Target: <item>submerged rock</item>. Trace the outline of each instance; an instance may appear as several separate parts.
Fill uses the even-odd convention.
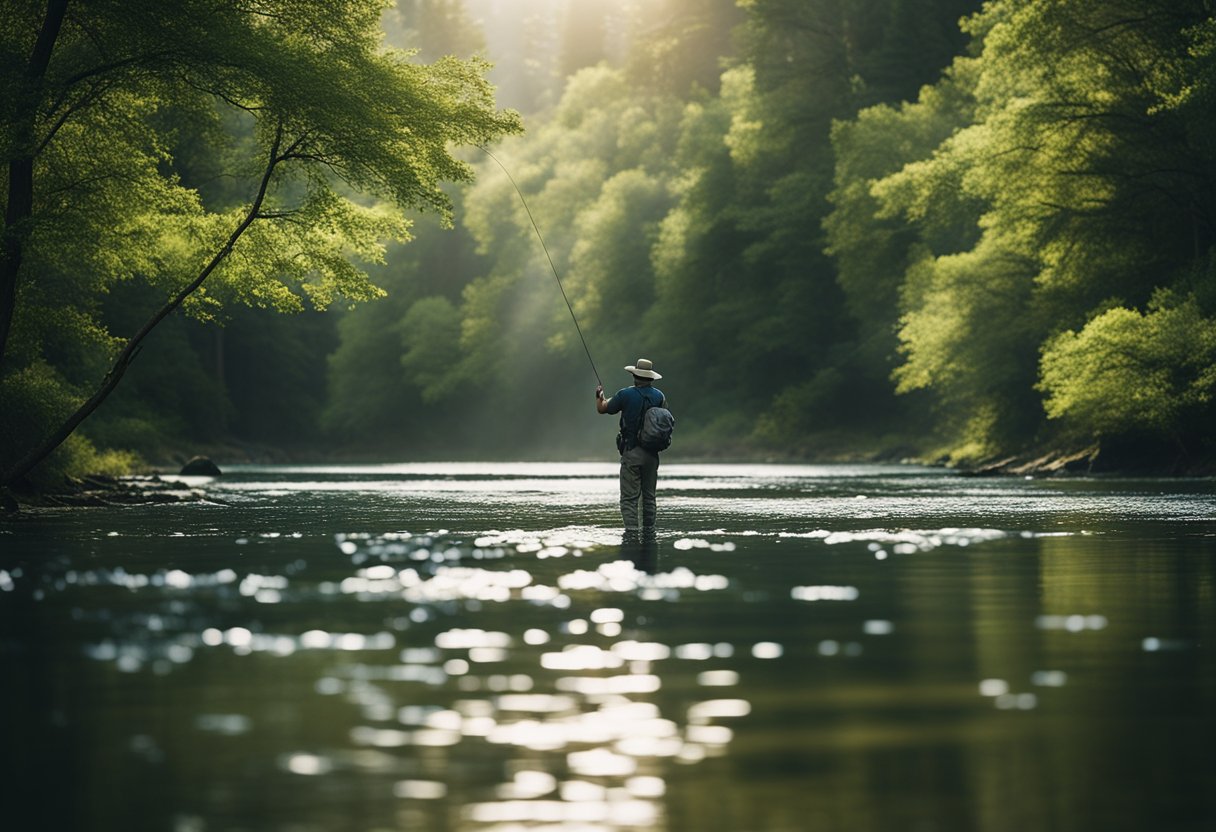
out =
[[[182,468],[179,473],[186,476],[221,476],[222,473],[218,466],[209,458],[202,456],[195,456],[188,461]]]

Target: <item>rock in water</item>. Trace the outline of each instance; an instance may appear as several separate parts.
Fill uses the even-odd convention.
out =
[[[209,458],[201,456],[194,456],[181,468],[180,475],[193,476],[220,476],[222,473],[218,466]]]

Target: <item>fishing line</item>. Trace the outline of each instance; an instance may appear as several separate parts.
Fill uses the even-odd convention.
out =
[[[507,168],[499,159],[484,146],[477,146],[499,165],[514,188],[525,210],[548,261],[579,336],[598,384],[602,385],[602,381],[599,376],[586,341],[570,301],[565,291],[551,256],[538,226],[522,192]]]

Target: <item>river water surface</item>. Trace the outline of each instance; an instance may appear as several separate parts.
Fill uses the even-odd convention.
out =
[[[1212,481],[966,479],[940,470],[897,466],[663,465],[657,539],[624,542],[617,524],[615,466],[595,464],[421,464],[413,465],[233,468],[218,480],[191,480],[209,496],[203,504],[39,511],[0,521],[0,692],[3,774],[0,828],[121,831],[518,830],[1208,830],[1216,828],[1216,486]]]

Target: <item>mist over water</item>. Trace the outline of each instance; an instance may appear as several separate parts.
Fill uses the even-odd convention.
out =
[[[4,674],[5,781],[19,787],[5,811],[14,828],[249,830],[395,829],[476,830],[1004,829],[1009,828],[1204,829],[1216,818],[1214,609],[1216,485],[1211,481],[973,479],[915,466],[662,465],[658,539],[622,543],[614,464],[449,464],[235,467],[219,480],[190,482],[207,490],[207,504],[39,512],[0,523],[0,669]]]

